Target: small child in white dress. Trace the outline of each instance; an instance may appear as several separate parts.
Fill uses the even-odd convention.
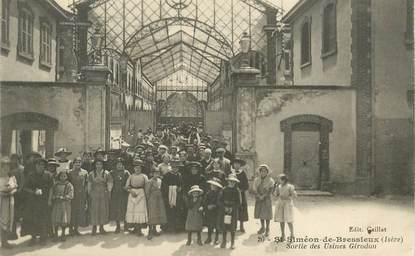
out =
[[[285,223],[287,223],[290,230],[290,241],[294,239],[294,230],[293,226],[294,218],[294,206],[292,198],[297,196],[294,185],[290,184],[286,175],[282,173],[279,177],[279,182],[275,188],[274,194],[277,198],[275,209],[274,221],[280,223],[281,232],[281,236],[280,241],[285,241]]]

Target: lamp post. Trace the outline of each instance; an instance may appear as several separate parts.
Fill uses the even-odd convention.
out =
[[[251,39],[251,37],[246,33],[248,32],[243,32],[243,33],[239,42],[240,43],[241,57],[241,68],[248,68],[249,66],[249,58],[248,54],[250,49]]]
[[[91,64],[95,64],[94,65],[98,64],[102,64],[101,56],[102,44],[103,43],[100,23],[96,25],[95,30],[91,37],[91,43],[93,51],[93,52],[91,60]]]

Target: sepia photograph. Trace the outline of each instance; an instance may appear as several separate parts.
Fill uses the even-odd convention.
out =
[[[414,161],[415,156],[414,117],[414,0],[0,0],[1,14],[0,49],[0,256],[7,256],[258,256],[262,255],[299,256],[415,256]]]

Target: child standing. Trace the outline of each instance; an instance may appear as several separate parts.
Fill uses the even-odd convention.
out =
[[[144,166],[144,162],[139,159],[134,159],[133,165],[134,167],[134,173],[128,177],[125,187],[129,193],[127,209],[126,216],[126,223],[134,225],[133,233],[137,234],[138,236],[142,236],[143,234],[141,230],[142,229],[142,225],[147,224],[148,220],[147,207],[147,202],[144,188],[148,180],[147,175],[143,174],[142,171]]]
[[[218,239],[219,231],[217,227],[218,215],[218,200],[223,187],[220,183],[220,179],[214,178],[206,182],[210,185],[210,190],[206,193],[204,201],[205,219],[205,224],[208,229],[208,237],[204,244],[210,244],[212,241],[211,237],[214,230],[215,232],[215,236],[214,245],[219,243]]]
[[[54,233],[53,241],[58,241],[58,229],[60,226],[62,231],[61,236],[61,241],[65,241],[65,231],[71,220],[71,201],[74,196],[74,189],[72,184],[68,180],[68,176],[67,171],[61,171],[56,176],[57,180],[50,191],[49,198],[49,204],[52,208],[51,219],[54,230],[53,235]]]
[[[219,199],[219,205],[220,209],[219,211],[218,218],[220,218],[220,225],[223,232],[223,240],[220,246],[222,248],[226,248],[227,236],[227,232],[231,232],[231,249],[235,249],[235,237],[236,227],[238,219],[238,209],[241,205],[240,192],[236,185],[239,181],[236,176],[237,175],[230,173],[227,179],[227,186],[223,189],[221,197]]]
[[[167,219],[166,212],[161,190],[161,182],[160,175],[161,173],[159,169],[155,169],[153,172],[152,177],[146,185],[145,188],[147,198],[148,216],[148,226],[149,224],[148,240],[150,240],[155,236],[159,235],[156,229],[156,225],[162,225],[167,223]]]
[[[203,228],[203,190],[197,185],[193,185],[188,192],[188,196],[186,201],[188,210],[186,222],[185,227],[186,231],[188,231],[188,239],[186,245],[190,246],[192,239],[192,232],[197,232],[197,242],[199,245],[203,245],[201,238],[201,232]]]
[[[253,189],[255,194],[256,200],[255,204],[254,217],[256,219],[260,219],[261,223],[261,228],[257,233],[262,235],[265,231],[265,236],[269,236],[269,229],[270,221],[272,218],[272,205],[271,196],[274,186],[274,180],[269,176],[270,168],[264,164],[259,166],[259,177],[255,177]]]
[[[287,223],[290,230],[290,238],[292,241],[294,237],[294,233],[293,222],[294,218],[293,209],[294,207],[292,198],[297,196],[295,189],[293,184],[288,183],[288,178],[284,173],[279,176],[279,183],[275,190],[275,194],[278,198],[276,203],[274,221],[276,222],[280,222],[281,233],[281,237],[280,241],[285,241],[285,223]]]

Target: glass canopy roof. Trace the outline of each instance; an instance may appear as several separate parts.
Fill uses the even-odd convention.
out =
[[[133,63],[140,58],[143,73],[155,84],[165,78],[170,76],[180,70],[185,70],[191,75],[200,79],[209,85],[218,77],[221,60],[227,61],[239,51],[239,40],[242,33],[246,32],[251,35],[251,49],[259,49],[265,45],[265,34],[259,24],[264,24],[265,17],[264,13],[267,8],[279,9],[271,0],[81,0],[76,3],[87,2],[91,8],[89,17],[95,17],[92,21],[103,26],[105,33],[104,43],[106,48],[113,49],[119,53],[126,52]]]

